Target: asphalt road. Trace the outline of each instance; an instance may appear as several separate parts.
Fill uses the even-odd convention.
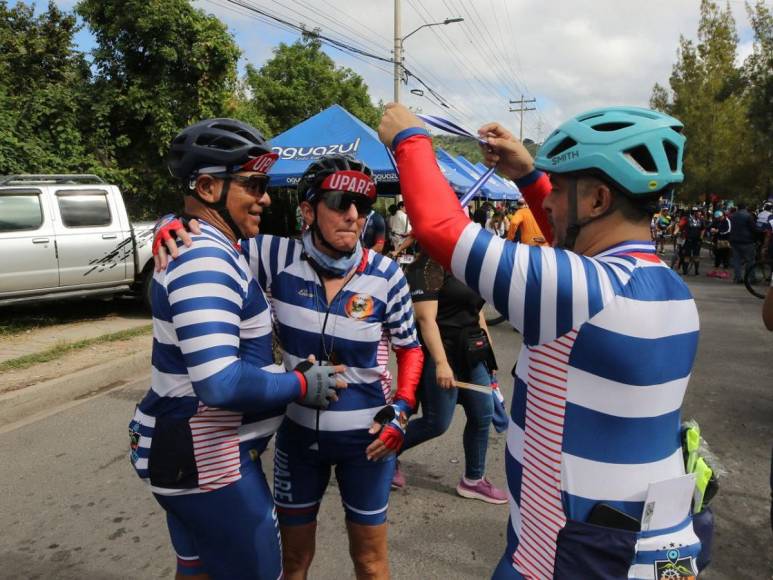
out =
[[[38,421],[0,435],[0,528],[0,578],[15,579],[56,578],[62,580],[101,580],[173,577],[174,561],[167,537],[163,513],[130,468],[127,457],[127,424],[134,405],[147,388],[147,377],[143,377],[100,396],[75,403]],[[758,313],[762,302],[748,295],[743,288],[713,279],[688,279],[700,307],[702,328],[698,357],[685,404],[685,418],[696,418],[727,472],[714,505],[717,521],[713,564],[703,579],[769,578],[773,572],[769,519],[769,475],[773,426],[773,333],[765,333]],[[393,495],[390,506],[390,549],[393,578],[450,579],[488,578],[503,549],[508,509],[456,497],[454,489],[463,468],[461,437],[464,419],[460,410],[448,434],[413,450],[403,458],[409,487]],[[344,529],[343,513],[335,486],[331,485],[321,511],[317,555],[310,577],[316,579],[353,578]],[[520,347],[519,336],[503,324],[492,329],[502,369],[511,367]],[[487,473],[496,484],[503,485],[504,438],[491,432]],[[503,390],[509,401],[510,385],[502,379]]]

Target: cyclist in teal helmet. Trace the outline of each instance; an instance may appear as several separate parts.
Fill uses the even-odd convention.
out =
[[[656,111],[632,107],[609,107],[589,111],[564,123],[550,135],[538,152],[534,164],[535,168],[550,173],[554,188],[566,190],[567,211],[565,224],[556,224],[557,245],[567,248],[573,247],[582,229],[592,222],[608,216],[619,209],[622,216],[634,221],[643,221],[644,217],[651,216],[659,198],[670,191],[674,184],[683,182],[682,157],[685,138],[681,133],[683,126],[677,119]],[[587,194],[586,201],[590,206],[583,216],[578,215],[578,193]],[[546,208],[551,218],[556,219],[551,205]]]
[[[650,219],[659,198],[682,180],[682,123],[662,113],[634,107],[612,107],[590,111],[569,120],[550,135],[534,160],[523,145],[496,122],[480,128],[487,163],[515,181],[552,247],[537,247],[500,239],[467,218],[437,165],[431,139],[419,120],[403,106],[388,104],[379,129],[380,139],[394,150],[403,198],[417,239],[427,253],[497,309],[522,335],[508,428],[506,459],[510,512],[505,553],[493,573],[494,580],[553,578],[655,579],[665,577],[696,577],[707,563],[711,516],[707,509],[691,514],[692,481],[686,475],[681,446],[680,409],[697,348],[699,325],[697,308],[684,281],[658,258],[650,233]],[[670,497],[657,500],[656,519],[644,507],[654,501],[652,487]]]

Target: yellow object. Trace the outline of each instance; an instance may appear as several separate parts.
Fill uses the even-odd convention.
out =
[[[696,465],[698,458],[698,451],[700,443],[700,430],[698,426],[693,426],[686,429],[684,434],[687,451],[686,468],[686,473],[691,473],[695,471]]]
[[[712,469],[708,466],[702,457],[699,457],[696,462],[694,471],[695,475],[696,487],[694,507],[694,513],[699,513],[702,509],[705,492],[713,473]]]

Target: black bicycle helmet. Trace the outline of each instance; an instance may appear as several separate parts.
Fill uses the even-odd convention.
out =
[[[208,173],[229,173],[241,170],[251,170],[265,173],[276,158],[264,136],[255,128],[238,120],[227,118],[215,118],[201,121],[186,128],[175,137],[171,143],[167,161],[168,169],[173,176],[182,180],[190,179],[194,174],[206,168]],[[244,167],[245,163],[269,153],[273,157],[259,167]]]
[[[374,202],[376,198],[376,189],[371,169],[364,163],[346,155],[328,155],[320,158],[309,165],[300,180],[297,187],[299,199],[311,202],[323,191],[338,189],[340,187],[324,187],[325,180],[333,174],[341,172],[354,172],[363,174],[368,182],[363,192],[362,186],[346,190],[365,195]]]

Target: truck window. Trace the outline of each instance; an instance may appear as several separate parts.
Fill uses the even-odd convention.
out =
[[[57,192],[57,199],[63,223],[65,227],[86,227],[105,226],[111,224],[112,220],[106,192],[102,191],[93,191],[67,190]]]
[[[43,216],[40,198],[38,194],[33,193],[25,194],[0,194],[0,233],[28,230],[36,230],[43,224]]]

